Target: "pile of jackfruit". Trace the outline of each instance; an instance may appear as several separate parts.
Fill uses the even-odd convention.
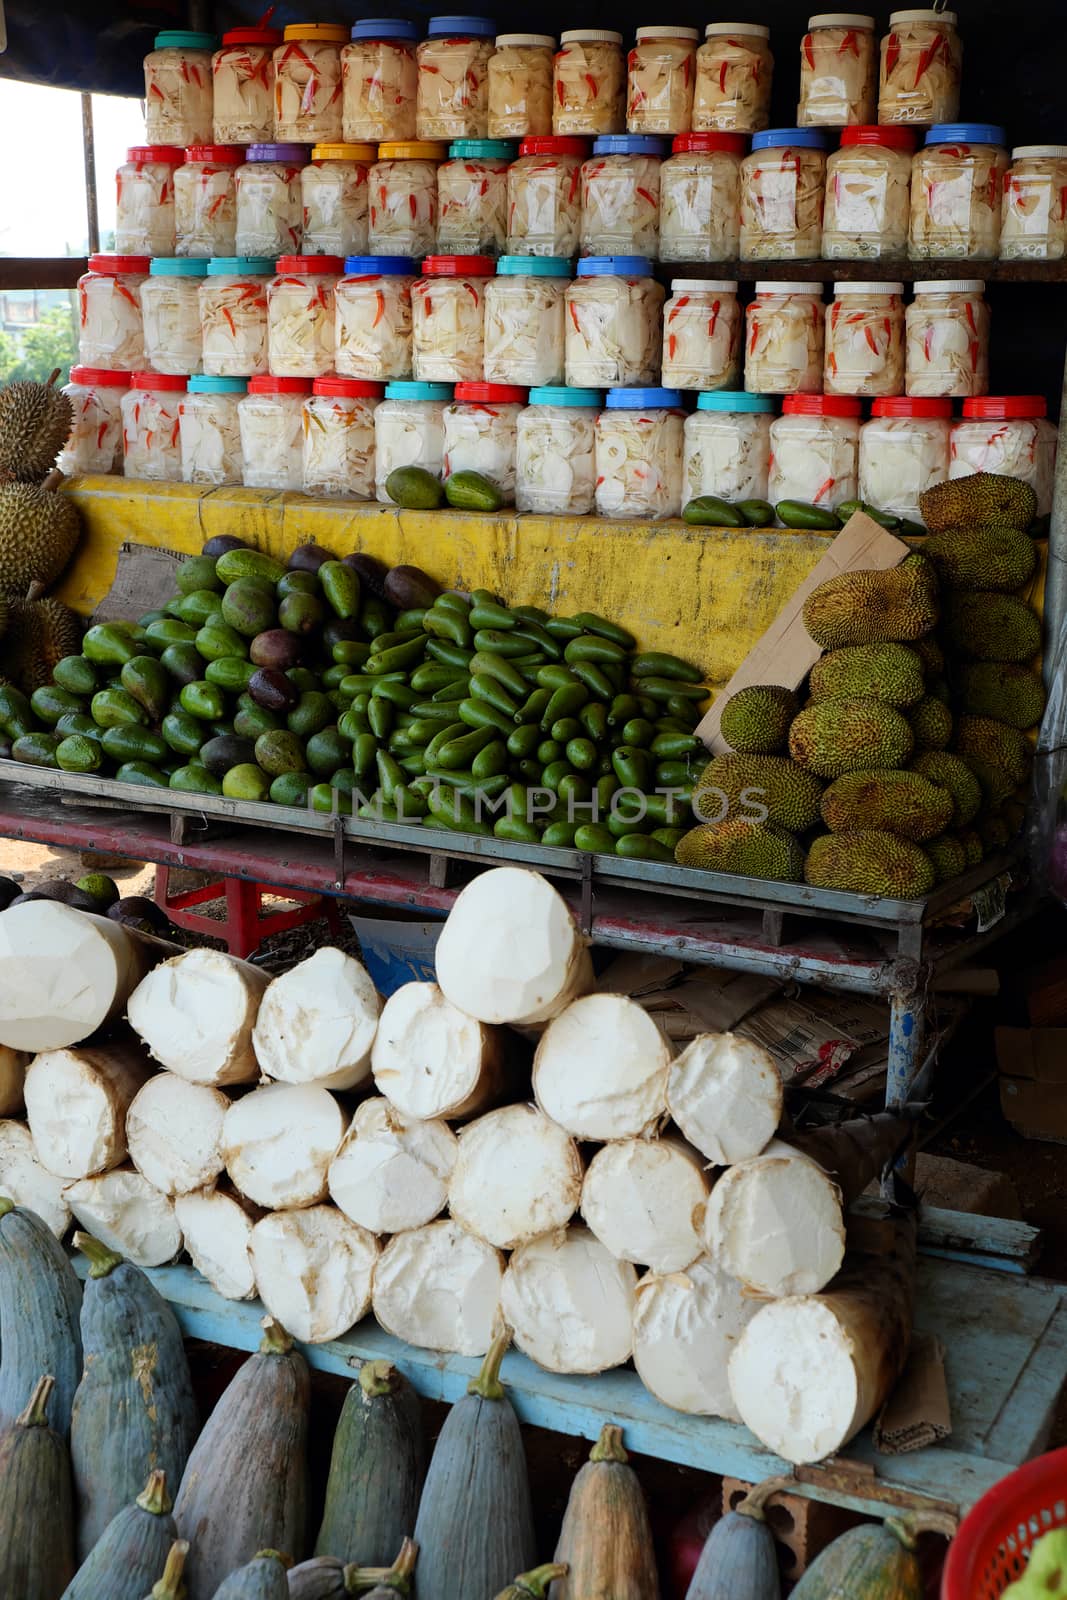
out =
[[[920,501],[928,537],[894,569],[845,572],[816,588],[804,603],[803,622],[812,640],[825,651],[808,676],[806,694],[776,685],[749,686],[732,696],[722,709],[721,732],[731,750],[712,759],[697,783],[693,806],[703,821],[680,840],[675,857],[681,865],[894,899],[917,899],[1009,844],[1023,826],[1034,747],[1029,732],[1040,722],[1046,697],[1040,672],[1041,620],[1025,596],[1038,570],[1039,551],[1029,533],[1037,505],[1030,485],[997,475],[981,474],[933,487]]]

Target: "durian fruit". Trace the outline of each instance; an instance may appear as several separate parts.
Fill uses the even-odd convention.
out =
[[[77,506],[66,496],[28,484],[15,482],[0,485],[0,591],[10,596],[23,596],[36,584],[47,588],[60,576],[73,554],[82,530]]]
[[[68,396],[53,386],[59,370],[45,383],[22,381],[12,382],[0,391],[0,481],[15,481],[32,484],[40,484],[55,466],[57,456],[70,435],[74,410]]]
[[[65,656],[80,653],[83,635],[83,623],[78,614],[56,599],[10,601],[8,626],[0,654],[0,670],[9,677],[28,695],[38,688],[51,683],[55,664]]]

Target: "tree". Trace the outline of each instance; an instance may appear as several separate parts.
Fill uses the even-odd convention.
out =
[[[59,387],[69,382],[70,366],[76,363],[78,350],[72,311],[69,306],[56,306],[45,311],[36,324],[27,329],[21,341],[21,354],[9,371],[3,372],[4,351],[0,344],[0,371],[6,380],[24,380],[45,381],[56,368],[60,368]]]
[[[6,333],[0,330],[0,383],[7,382],[19,358],[17,347],[14,340]]]

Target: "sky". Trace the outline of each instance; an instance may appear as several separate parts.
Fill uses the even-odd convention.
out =
[[[85,200],[80,94],[0,78],[0,147],[7,153],[0,167],[0,256],[45,256],[86,253],[88,239]],[[115,173],[129,146],[144,142],[143,113],[139,100],[94,95],[93,104],[100,234],[103,241],[115,225]]]

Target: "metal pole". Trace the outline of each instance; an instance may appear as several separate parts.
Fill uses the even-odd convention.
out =
[[[1067,362],[1065,362],[1053,496],[1048,545],[1048,566],[1045,583],[1044,600],[1045,639],[1044,658],[1044,674],[1047,686],[1051,688],[1062,628],[1067,617]]]
[[[100,251],[100,246],[95,159],[95,148],[92,99],[91,93],[83,92],[81,96],[84,164],[89,250],[90,254]]]

